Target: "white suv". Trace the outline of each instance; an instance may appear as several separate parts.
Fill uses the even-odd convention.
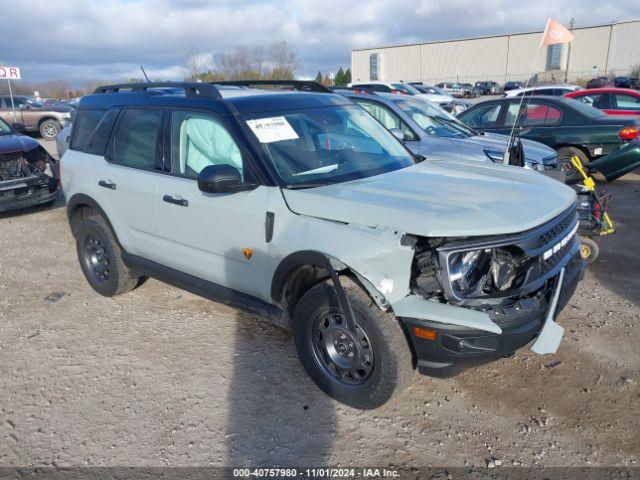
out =
[[[81,100],[73,127],[70,146],[62,160],[62,181],[81,268],[94,290],[108,297],[134,289],[148,275],[201,295],[245,309],[293,330],[301,363],[320,388],[335,399],[358,408],[376,408],[409,383],[416,367],[424,373],[454,369],[470,360],[488,361],[511,353],[535,339],[532,348],[539,354],[555,352],[564,330],[553,320],[575,289],[584,267],[578,251],[576,193],[558,182],[517,167],[456,161],[449,164],[413,156],[397,139],[367,113],[344,96],[312,92],[324,88],[312,82],[271,82],[311,92],[284,92],[246,88],[247,81],[237,86],[181,83],[161,84],[130,84],[102,87]]]

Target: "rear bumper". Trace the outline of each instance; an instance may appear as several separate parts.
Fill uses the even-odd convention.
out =
[[[532,341],[539,333],[543,325],[553,285],[551,285],[537,297],[521,301],[513,307],[497,309],[491,312],[491,318],[502,328],[502,333],[498,334],[476,329],[427,320],[411,318],[402,318],[415,353],[419,371],[424,374],[437,374],[454,366],[459,368],[489,361],[512,354]],[[566,266],[565,277],[556,311],[556,316],[562,310],[572,296],[583,273],[584,265],[578,252]],[[435,340],[428,340],[416,336],[414,326],[436,331]]]

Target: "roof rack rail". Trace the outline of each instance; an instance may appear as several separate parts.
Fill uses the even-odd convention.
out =
[[[183,89],[187,97],[203,97],[208,98],[221,99],[222,97],[215,85],[208,83],[182,82],[147,82],[143,83],[127,83],[101,86],[96,88],[94,93],[117,93],[126,90],[133,92],[146,92],[150,89],[172,88]]]
[[[293,80],[233,80],[229,81],[225,81],[213,82],[214,85],[228,85],[249,87],[254,86],[289,86],[296,90],[301,91],[324,93],[333,93],[330,89],[323,85],[315,81]]]

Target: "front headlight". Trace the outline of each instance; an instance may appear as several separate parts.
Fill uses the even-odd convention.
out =
[[[524,168],[542,172],[545,170],[544,165],[540,163],[529,161],[525,161],[525,165]]]
[[[471,293],[483,287],[491,266],[492,253],[491,249],[483,249],[452,253],[448,259],[449,277],[454,290],[461,293]]]
[[[504,152],[497,151],[491,150],[484,150],[484,152],[489,160],[495,163],[503,163],[504,159]]]

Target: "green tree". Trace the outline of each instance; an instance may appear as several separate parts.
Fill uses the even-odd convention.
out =
[[[344,76],[345,84],[346,85],[350,84],[352,80],[352,77],[350,68],[349,67],[346,71]]]
[[[345,79],[345,75],[344,71],[342,67],[340,67],[334,79],[334,84],[337,86],[342,86],[346,85]]]
[[[323,82],[323,77],[321,71],[318,71],[318,72],[315,78],[315,82],[322,84]]]

